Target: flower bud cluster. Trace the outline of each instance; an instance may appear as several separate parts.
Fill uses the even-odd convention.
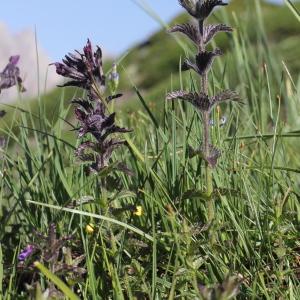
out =
[[[125,144],[125,142],[111,137],[114,133],[122,133],[129,132],[130,130],[120,127],[115,124],[115,113],[108,113],[108,104],[113,100],[122,96],[121,94],[116,94],[119,77],[117,71],[117,67],[114,63],[112,72],[109,76],[109,83],[112,95],[105,98],[104,95],[106,88],[106,77],[103,70],[102,53],[101,48],[97,46],[95,53],[89,40],[83,50],[83,54],[78,51],[74,54],[70,53],[60,62],[54,63],[58,74],[71,79],[61,86],[71,86],[83,88],[87,91],[87,97],[83,99],[81,98],[75,99],[71,102],[76,105],[75,111],[75,115],[80,124],[79,128],[77,128],[79,138],[83,138],[87,135],[93,137],[93,141],[89,139],[82,142],[76,149],[75,154],[81,161],[88,164],[86,169],[87,174],[99,172],[108,166],[112,154],[115,149]]]

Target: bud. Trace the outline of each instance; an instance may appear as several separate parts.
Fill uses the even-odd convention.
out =
[[[226,116],[222,116],[222,118],[220,120],[220,126],[223,127],[227,122],[227,117]]]
[[[114,63],[112,67],[112,71],[110,73],[108,77],[109,86],[111,94],[114,95],[115,95],[119,84],[119,73],[117,71],[117,65]]]

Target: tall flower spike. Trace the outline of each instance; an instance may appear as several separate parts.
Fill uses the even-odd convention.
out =
[[[167,94],[166,100],[173,100],[177,98],[189,102],[201,113],[202,125],[202,140],[201,147],[195,150],[191,147],[188,147],[187,155],[191,158],[198,155],[206,161],[205,166],[205,174],[206,190],[205,195],[207,198],[207,220],[210,225],[215,217],[215,208],[213,196],[214,192],[213,175],[212,169],[216,167],[220,152],[211,142],[210,114],[215,104],[237,98],[236,93],[229,91],[225,91],[213,97],[209,97],[209,78],[208,73],[216,56],[222,55],[222,51],[218,48],[211,51],[206,50],[207,45],[218,32],[229,32],[233,30],[224,24],[212,25],[204,25],[204,21],[211,13],[216,6],[228,5],[221,0],[179,0],[179,2],[193,17],[197,19],[197,27],[187,24],[177,25],[171,29],[171,32],[180,32],[186,35],[196,44],[198,52],[195,58],[195,62],[186,59],[182,66],[182,71],[192,69],[200,76],[198,92],[193,92],[177,91]]]
[[[21,92],[25,92],[26,90],[22,84],[22,79],[20,76],[20,71],[17,65],[20,58],[19,54],[14,56],[9,57],[9,62],[6,66],[2,72],[0,72],[0,94],[2,89],[7,89],[15,85],[17,85],[20,91]]]
[[[55,65],[57,74],[72,79],[66,83],[61,86],[71,86],[80,87],[92,92],[92,91],[97,92],[97,90],[103,93],[105,89],[105,76],[103,71],[102,62],[102,53],[101,48],[97,46],[97,50],[93,53],[91,42],[88,40],[86,45],[83,49],[83,53],[76,51],[76,54],[69,53],[62,61],[62,63],[58,62],[51,64]]]
[[[117,126],[115,123],[115,113],[106,113],[107,104],[113,100],[122,96],[116,93],[119,77],[115,64],[109,77],[109,82],[112,95],[104,97],[106,78],[103,71],[102,60],[102,50],[98,47],[94,53],[89,39],[81,54],[77,50],[75,54],[68,53],[62,61],[62,63],[58,62],[54,63],[57,73],[72,80],[62,86],[74,86],[83,88],[87,90],[86,98],[77,98],[71,102],[76,105],[75,112],[76,117],[80,124],[78,128],[74,129],[78,131],[78,138],[82,138],[88,136],[85,141],[82,141],[75,151],[75,156],[84,162],[89,164],[85,168],[88,176],[91,173],[98,172],[107,167],[111,156],[115,149],[126,143],[111,137],[113,134],[130,132],[131,130]],[[111,170],[118,170],[129,173],[129,169],[121,163],[113,164]]]

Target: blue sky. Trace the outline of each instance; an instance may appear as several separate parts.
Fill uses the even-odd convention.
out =
[[[141,10],[132,0],[91,0],[87,1],[75,0],[10,0],[1,2],[0,20],[6,24],[13,33],[15,33],[28,28],[33,30],[36,26],[39,43],[47,52],[52,60],[59,60],[66,53],[75,49],[80,49],[85,42],[87,37],[90,37],[93,42],[99,44],[110,53],[115,54],[119,54],[136,42],[139,41],[159,28],[158,23]],[[168,21],[181,10],[176,0],[147,0],[147,2],[153,9],[164,21]],[[279,0],[274,2],[283,2]]]

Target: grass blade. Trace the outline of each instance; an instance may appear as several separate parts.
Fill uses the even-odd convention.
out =
[[[295,16],[300,23],[300,13],[295,6],[291,1],[292,0],[285,0],[286,5],[288,6],[291,11]]]
[[[112,223],[121,226],[138,234],[144,237],[150,241],[153,242],[153,237],[145,233],[141,230],[137,228],[127,224],[111,218],[104,216],[96,214],[68,208],[61,207],[49,204],[42,203],[29,200],[27,200],[27,202],[32,204],[50,208],[52,209],[59,210],[72,213],[74,214],[78,214],[80,215],[98,219]]]
[[[43,265],[39,262],[35,262],[34,265],[37,268],[50,280],[66,295],[69,299],[74,300],[79,300],[79,296],[78,298],[69,287],[60,279]]]

